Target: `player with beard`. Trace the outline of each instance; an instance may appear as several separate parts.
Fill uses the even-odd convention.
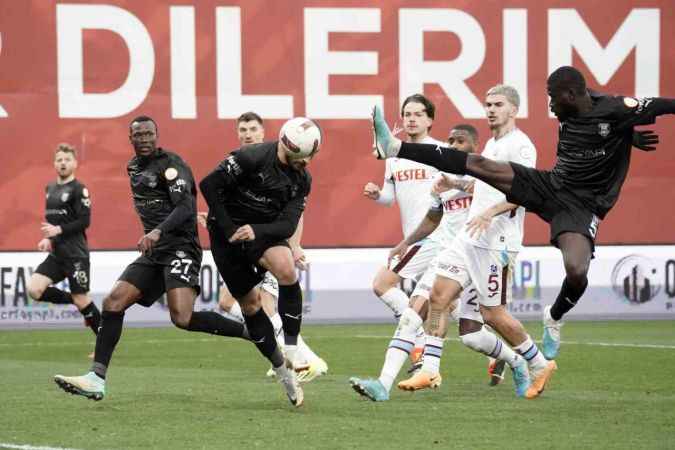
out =
[[[200,182],[200,187],[209,207],[208,225],[212,254],[219,271],[229,290],[239,303],[251,339],[262,355],[270,361],[278,379],[284,387],[290,402],[297,407],[303,405],[304,395],[298,383],[292,364],[295,359],[302,314],[302,294],[288,240],[296,229],[311,188],[311,177],[306,167],[319,150],[322,135],[316,123],[306,118],[294,118],[285,123],[281,130],[279,141],[265,142],[248,146],[234,151]],[[271,272],[279,282],[279,296],[278,307],[283,326],[286,355],[278,347],[272,323],[263,310],[257,285],[262,281],[267,270]]]
[[[33,300],[58,304],[74,304],[84,317],[86,323],[96,335],[100,320],[100,312],[88,295],[90,284],[90,262],[86,231],[90,224],[91,202],[89,191],[75,176],[77,162],[75,149],[70,145],[63,143],[58,145],[54,157],[54,166],[57,173],[57,180],[46,187],[46,207],[45,220],[42,224],[43,239],[38,243],[38,250],[48,252],[48,256],[37,268],[31,276],[27,288],[28,293]],[[70,292],[64,291],[52,285],[61,281],[68,278]]]
[[[131,122],[129,138],[136,154],[127,165],[134,205],[145,233],[138,242],[138,249],[143,254],[127,267],[104,300],[101,325],[97,338],[93,367],[86,375],[73,377],[55,375],[56,384],[67,392],[100,401],[105,395],[105,379],[112,354],[121,336],[125,311],[135,303],[149,307],[166,293],[171,320],[177,328],[219,335],[247,338],[243,325],[213,312],[193,310],[195,300],[199,293],[199,274],[202,256],[196,225],[196,188],[191,169],[179,155],[157,146],[158,132],[156,123],[149,116],[138,116]]]
[[[551,171],[528,168],[513,162],[494,161],[478,155],[467,155],[452,149],[428,146],[417,144],[402,143],[391,134],[378,107],[374,111],[374,124],[377,141],[377,156],[381,158],[405,158],[428,164],[451,173],[472,175],[506,194],[507,200],[523,206],[550,224],[550,242],[561,250],[566,274],[560,291],[553,305],[544,309],[543,353],[548,358],[554,358],[559,350],[561,321],[564,315],[577,304],[587,286],[587,275],[600,222],[615,204],[628,172],[632,146],[637,140],[638,148],[652,149],[654,145],[644,145],[644,135],[634,134],[634,126],[652,124],[658,115],[675,114],[675,99],[653,97],[637,99],[630,97],[606,95],[589,90],[581,72],[571,66],[563,66],[554,71],[547,79],[547,89],[550,99],[550,108],[560,122],[558,133],[557,160]],[[653,135],[647,142],[655,143],[659,140]]]
[[[282,319],[277,310],[277,303],[279,296],[278,282],[271,272],[267,272],[260,284],[256,288],[259,293],[263,310],[269,316],[275,331],[275,335],[280,346],[284,347],[284,339]],[[298,350],[293,364],[298,374],[298,381],[303,382],[308,382],[327,373],[328,369],[327,363],[315,353],[299,334],[297,344]],[[236,126],[237,136],[241,147],[263,143],[265,134],[263,120],[257,113],[250,111],[242,114],[236,119]],[[307,270],[307,263],[305,253],[300,244],[303,228],[303,214],[300,218],[297,228],[288,241],[296,266],[300,270]],[[231,317],[243,323],[244,319],[241,308],[226,286],[220,288],[218,303],[221,310]],[[198,216],[199,223],[203,226],[207,227],[207,213],[200,212]],[[266,374],[270,377],[275,376],[275,371],[271,367]]]

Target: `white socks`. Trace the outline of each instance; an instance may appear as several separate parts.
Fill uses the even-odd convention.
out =
[[[440,371],[440,364],[443,350],[444,338],[426,335],[426,344],[424,350],[423,365],[421,370],[431,374],[438,374]]]
[[[423,322],[420,316],[411,308],[406,308],[402,313],[397,329],[390,343],[385,356],[385,361],[383,365],[379,380],[388,392],[390,390],[394,381],[413,348],[417,331]]]
[[[529,335],[527,335],[526,340],[513,348],[527,361],[529,367],[533,372],[537,372],[545,368],[547,364],[547,361],[543,355],[538,349],[535,343],[531,339]]]
[[[497,336],[486,329],[486,327],[482,327],[479,331],[459,336],[463,344],[476,351],[496,359],[505,361],[510,367],[514,367],[524,362],[524,360]]]
[[[404,311],[409,305],[409,298],[400,288],[394,287],[385,292],[380,298],[394,313],[397,317],[401,316]]]

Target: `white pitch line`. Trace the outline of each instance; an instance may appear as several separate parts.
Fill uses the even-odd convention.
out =
[[[569,341],[560,342],[565,345],[581,345],[605,347],[614,347],[637,348],[660,349],[675,350],[675,345],[655,344],[620,343]],[[52,341],[48,342],[1,343],[0,348],[5,347],[56,347],[77,346],[86,345],[85,341]],[[171,339],[150,339],[126,341],[130,344],[158,344],[191,343],[200,342],[204,343],[213,342],[218,339],[212,336],[208,338],[193,338]],[[383,335],[356,335],[352,336],[338,335],[315,335],[310,338],[311,340],[324,339],[354,338],[361,339],[389,339],[393,336]],[[445,338],[449,341],[460,342],[459,338]],[[539,343],[542,341],[534,341]]]
[[[43,446],[22,445],[16,444],[4,443],[0,443],[0,448],[12,449],[25,450],[77,450],[77,449],[57,447]]]

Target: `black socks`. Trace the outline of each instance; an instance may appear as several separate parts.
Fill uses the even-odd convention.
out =
[[[98,329],[100,325],[101,315],[97,307],[93,301],[79,312],[83,315],[86,325],[90,327],[94,333],[94,334],[98,334]]]
[[[569,283],[567,278],[564,279],[561,290],[550,311],[551,316],[555,321],[562,319],[565,313],[566,313],[574,307],[579,299],[583,295],[588,283],[587,278],[582,288],[573,286]]]
[[[91,370],[96,373],[99,377],[105,379],[107,368],[111,359],[114,350],[121,336],[124,316],[124,312],[103,311],[101,315],[101,327],[97,335],[94,362]]]
[[[279,367],[284,363],[284,359],[280,349],[278,348],[275,336],[274,329],[270,320],[261,307],[253,316],[244,315],[244,317],[249,335],[251,340],[262,354],[272,363],[273,367]]]
[[[208,311],[204,311],[198,312],[193,312],[187,328],[188,331],[197,331],[222,336],[244,338],[242,339],[249,339],[244,324],[239,322],[222,316],[214,312]]]
[[[444,147],[440,147],[432,144],[423,144],[402,142],[400,150],[397,157],[411,160],[437,168],[441,171],[461,175],[466,174],[467,153],[454,149]]]
[[[72,304],[73,300],[70,293],[51,286],[46,288],[41,296],[37,301],[47,302],[55,304]]]
[[[285,345],[297,345],[298,336],[300,332],[302,316],[302,291],[298,281],[291,285],[279,285],[279,292],[278,311],[282,321],[284,333]]]

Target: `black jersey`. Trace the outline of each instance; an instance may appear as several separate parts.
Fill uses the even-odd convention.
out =
[[[157,228],[162,231],[160,239],[154,246],[155,250],[170,249],[187,244],[199,246],[199,242],[196,225],[196,188],[194,179],[190,168],[178,155],[160,148],[156,153],[148,158],[133,157],[127,167],[135,209],[142,223],[145,234]]]
[[[651,98],[637,99],[626,97],[605,95],[589,91],[593,104],[592,109],[586,114],[566,120],[560,124],[556,164],[552,171],[552,181],[560,187],[565,187],[572,191],[586,203],[592,212],[603,218],[616,202],[621,188],[625,180],[629,166],[631,153],[633,126],[653,123],[656,115],[660,113],[653,106],[655,102]]]
[[[87,188],[75,179],[67,183],[61,184],[54,182],[46,186],[46,209],[45,216],[46,222],[61,227],[62,233],[52,238],[52,254],[58,257],[77,258],[89,258],[89,252],[85,230],[90,226],[90,212],[91,202]]]
[[[227,237],[231,236],[239,225],[250,224],[257,238],[286,239],[292,235],[305,207],[306,198],[311,188],[311,176],[307,170],[298,171],[287,165],[281,163],[277,155],[277,141],[251,145],[234,151],[201,183],[203,193],[209,205],[209,225],[216,223]]]

